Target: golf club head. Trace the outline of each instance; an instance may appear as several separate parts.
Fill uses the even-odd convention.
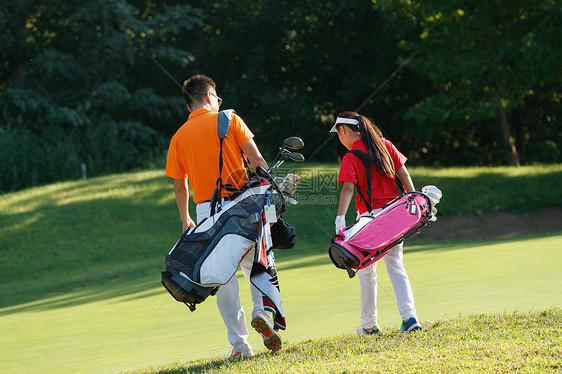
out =
[[[285,147],[293,149],[300,149],[304,147],[304,142],[298,137],[290,137],[284,140],[283,147]]]
[[[289,158],[294,161],[299,162],[304,162],[305,160],[304,156],[300,153],[296,152],[292,152],[289,154]]]

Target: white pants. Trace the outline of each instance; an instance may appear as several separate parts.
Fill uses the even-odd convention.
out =
[[[394,290],[400,316],[405,321],[416,316],[416,312],[413,294],[408,276],[403,263],[403,244],[401,243],[392,248],[382,259],[384,260],[388,275]],[[357,271],[360,284],[361,300],[361,323],[364,328],[369,329],[377,325],[377,321],[378,317],[376,304],[377,298],[377,277],[376,268],[377,262]],[[374,209],[373,214],[378,212],[382,209]]]
[[[236,273],[227,284],[220,286],[216,296],[219,310],[227,329],[228,340],[233,347],[233,352],[248,352],[251,348],[247,340],[249,334],[246,325],[245,314],[239,296],[239,286]],[[254,286],[250,282],[250,288],[253,305],[253,309],[252,314],[258,310],[263,311],[263,306],[262,293]],[[243,274],[246,278],[249,278],[253,262],[255,249],[252,249],[240,263]],[[210,202],[204,202],[196,205],[197,219],[197,223],[210,216]]]

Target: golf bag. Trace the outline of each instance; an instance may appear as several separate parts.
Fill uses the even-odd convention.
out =
[[[275,205],[278,219],[284,210],[284,199],[275,189],[270,180],[265,176],[266,172],[255,174],[242,189],[240,194],[225,204],[222,210],[203,221],[183,234],[166,257],[166,269],[162,274],[162,284],[176,300],[185,303],[193,312],[196,304],[203,302],[210,295],[214,295],[220,285],[226,284],[236,272],[240,262],[256,245],[264,230],[268,230],[263,221],[264,207],[269,203]],[[286,224],[282,232],[287,232],[288,237],[277,238],[278,244],[288,248],[294,245],[294,233],[285,222],[278,220]]]
[[[354,277],[356,273],[353,269],[361,269],[377,261],[385,255],[396,245],[419,232],[421,227],[429,225],[429,221],[435,221],[437,210],[434,206],[440,201],[441,192],[436,186],[425,186],[421,192],[415,192],[405,193],[402,183],[396,175],[395,180],[400,196],[386,205],[381,211],[374,215],[360,216],[356,223],[340,230],[332,239],[332,243],[329,249],[329,256],[336,267],[346,269],[350,278]],[[362,161],[366,171],[368,184],[366,195],[358,188],[358,192],[370,213],[372,210],[371,167],[368,155],[358,150],[350,151]]]
[[[329,249],[329,256],[336,267],[346,269],[350,278],[354,276],[356,272],[351,269],[361,269],[375,262],[388,253],[391,248],[417,233],[423,227],[429,225],[430,220],[435,220],[433,202],[426,194],[419,192],[410,192],[391,203],[378,213],[373,216],[369,215],[360,217],[355,224],[341,229],[332,239],[332,243]]]

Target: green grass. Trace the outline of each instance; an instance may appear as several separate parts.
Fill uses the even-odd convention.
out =
[[[36,301],[0,309],[0,343],[3,353],[0,368],[1,373],[41,372],[58,373],[78,372],[83,373],[118,372],[174,363],[188,367],[190,360],[203,359],[214,361],[228,354],[229,348],[224,329],[213,298],[201,304],[193,314],[183,305],[171,299],[159,283],[158,268],[152,274],[114,281],[63,293]],[[514,240],[491,240],[486,242],[413,245],[406,246],[405,260],[414,291],[419,317],[427,328],[437,321],[445,322],[463,315],[538,310],[562,305],[562,255],[559,250],[562,245],[562,235]],[[286,251],[278,254],[279,279],[289,328],[281,334],[287,348],[300,350],[299,342],[345,334],[350,341],[359,322],[359,295],[357,279],[349,279],[344,271],[334,268],[326,254],[309,254],[302,256]],[[391,337],[397,331],[400,321],[391,287],[382,262],[379,266],[379,323]],[[246,310],[251,310],[248,281],[241,279],[241,299]],[[258,354],[265,351],[258,333],[250,331],[250,342]],[[540,255],[529,255],[529,250],[537,251],[540,247]],[[534,331],[534,335],[547,332]],[[549,334],[542,339],[551,339]]]
[[[467,317],[429,322],[424,325],[424,331],[405,335],[392,331],[373,337],[359,337],[349,334],[307,340],[290,346],[276,354],[262,353],[251,359],[230,363],[221,359],[199,360],[189,363],[177,363],[145,370],[133,371],[138,374],[223,373],[246,373],[250,374],[273,373],[434,373],[443,372],[510,373],[518,372],[555,373],[562,371],[562,334],[560,328],[562,321],[562,309],[550,309],[545,311],[529,313],[475,314]]]
[[[500,209],[512,212],[521,212],[549,207],[562,207],[562,164],[515,167],[465,167],[443,168],[408,167],[417,190],[421,190],[424,185],[435,185],[443,191],[443,198],[439,205],[439,214],[452,216],[467,213],[478,213],[492,211]],[[294,164],[285,164],[286,170],[294,170],[304,178],[298,190],[306,195],[312,190],[322,195],[331,193],[339,196],[337,178],[339,169],[337,165],[329,164],[294,166]]]
[[[181,230],[171,182],[163,176],[163,171],[150,171],[95,178],[90,180],[60,183],[4,195],[0,203],[0,266],[3,270],[0,276],[0,307],[36,299],[41,296],[117,279],[122,275],[147,275],[154,271],[156,264],[160,265],[163,253],[172,246]],[[16,277],[22,280],[15,289],[12,282]]]
[[[229,349],[221,319],[213,299],[203,303],[194,314],[170,298],[158,282],[165,255],[179,236],[181,227],[174,199],[172,182],[159,171],[147,171],[53,184],[0,196],[0,346],[2,350],[0,373],[38,372],[61,373],[116,372],[197,359],[210,359],[226,355]],[[562,235],[558,233],[506,240],[472,241],[405,245],[405,260],[414,290],[419,316],[427,326],[471,313],[490,313],[539,310],[562,305],[562,253]],[[359,296],[357,279],[349,280],[345,272],[335,268],[325,252],[333,231],[336,202],[328,200],[337,194],[329,177],[338,173],[335,165],[305,165],[296,171],[302,178],[300,193],[304,203],[288,208],[285,218],[297,227],[297,249],[276,254],[288,330],[282,334],[287,346],[300,351],[299,342],[353,332],[358,325]],[[416,185],[435,184],[444,191],[440,215],[492,210],[505,193],[510,197],[504,209],[517,211],[521,205],[512,201],[523,191],[523,198],[533,196],[533,204],[522,204],[530,209],[548,206],[560,206],[561,165],[518,168],[410,169]],[[398,315],[391,287],[381,265],[379,303],[380,324],[391,333],[399,327]],[[241,291],[245,309],[250,310],[247,280],[241,280]],[[249,340],[259,353],[263,350],[259,335],[252,333]],[[484,191],[493,197],[484,200],[466,199],[466,193],[475,196]],[[324,203],[310,200],[324,195]],[[458,199],[464,202],[461,210],[456,207]]]
[[[59,183],[2,195],[0,201],[0,307],[18,304],[56,293],[127,277],[152,274],[162,264],[162,257],[175,242],[181,229],[171,180],[163,175],[163,169],[108,176],[84,180]],[[411,173],[418,189],[427,184],[433,184],[442,188],[444,196],[438,207],[440,217],[494,210],[497,204],[510,211],[536,209],[549,206],[562,207],[562,164],[515,168],[453,168],[433,169],[411,167]],[[337,165],[301,165],[286,163],[284,171],[292,170],[302,177],[298,189],[299,206],[290,206],[284,217],[298,229],[298,251],[323,253],[332,236],[338,196]],[[26,274],[15,289],[12,284],[13,279],[20,278],[22,273]],[[349,209],[347,222],[354,222],[353,209]]]
[[[522,212],[549,207],[562,207],[562,164],[556,165],[541,165],[518,167],[478,167],[431,169],[423,168],[413,168],[412,173],[416,187],[420,189],[427,184],[442,186],[444,200],[438,205],[440,214],[455,215],[466,213],[485,212],[499,209],[514,212]]]

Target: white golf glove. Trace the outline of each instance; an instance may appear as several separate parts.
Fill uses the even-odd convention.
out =
[[[341,228],[346,227],[345,216],[346,215],[338,215],[335,220],[335,228],[336,234],[338,233]]]

